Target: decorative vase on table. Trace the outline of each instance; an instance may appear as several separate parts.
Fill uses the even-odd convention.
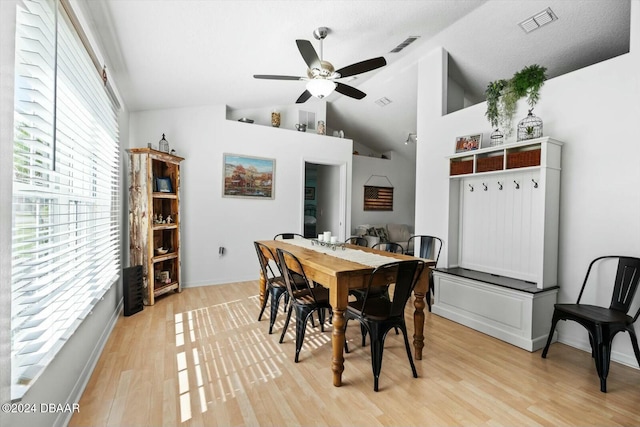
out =
[[[520,141],[542,137],[543,128],[543,124],[542,119],[532,114],[533,109],[530,109],[527,116],[518,123],[518,128],[517,140]]]

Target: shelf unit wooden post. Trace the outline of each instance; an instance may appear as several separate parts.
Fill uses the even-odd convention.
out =
[[[560,178],[561,170],[561,142],[545,137],[452,155],[448,158],[450,171],[448,241],[448,267],[434,271],[434,295],[433,312],[533,352],[542,347],[546,341],[558,288],[557,274]]]
[[[128,150],[130,179],[129,198],[130,265],[141,265],[143,269],[144,297],[144,305],[153,305],[157,297],[172,291],[181,292],[180,225],[180,163],[184,158],[148,148],[134,148]]]

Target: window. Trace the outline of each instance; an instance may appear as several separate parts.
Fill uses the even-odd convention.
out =
[[[393,211],[393,187],[388,187],[368,186],[364,185],[364,211]]]
[[[118,278],[120,268],[119,253],[120,240],[119,219],[119,159],[117,111],[92,60],[59,0],[24,0],[17,13],[14,127],[14,163],[12,229],[12,308],[11,321],[12,399],[20,398],[108,289]]]

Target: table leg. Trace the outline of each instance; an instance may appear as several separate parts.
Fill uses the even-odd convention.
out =
[[[337,387],[342,386],[342,374],[344,370],[344,357],[343,353],[345,341],[345,330],[344,332],[345,320],[344,309],[334,308],[332,322],[333,327],[332,338],[332,348],[333,352],[332,357],[333,385]]]
[[[414,314],[414,341],[413,341],[416,360],[422,360],[422,352],[424,345],[424,326],[425,316],[424,311],[425,305],[425,295],[430,298],[429,291],[429,286],[430,266],[426,265],[422,273],[419,280],[414,289],[414,305],[415,309]]]
[[[424,300],[425,294],[420,292],[415,291],[414,294],[415,297],[414,302],[415,309],[414,314],[414,330],[413,341],[415,353],[415,360],[422,360],[422,352],[424,345],[424,321],[425,317],[424,312],[425,302]]]
[[[333,373],[333,385],[339,388],[342,384],[342,374],[344,370],[344,353],[343,355],[345,340],[345,313],[348,302],[348,283],[339,281],[341,279],[337,279],[329,284],[330,303],[333,311],[332,324],[333,328],[332,333],[332,362],[331,366]]]
[[[262,307],[264,300],[266,292],[266,280],[263,274],[262,270],[260,271],[259,280],[259,289],[260,303],[260,307]]]

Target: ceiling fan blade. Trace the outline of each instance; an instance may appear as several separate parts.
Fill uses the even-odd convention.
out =
[[[361,99],[365,97],[366,95],[365,93],[351,86],[349,86],[339,82],[336,82],[337,85],[335,89],[338,92],[344,95],[357,99]]]
[[[301,54],[303,58],[309,69],[322,69],[320,59],[317,54],[310,41],[300,39],[295,41]]]
[[[296,103],[303,103],[307,101],[312,95],[308,90],[305,90],[296,101]]]
[[[274,75],[254,75],[253,77],[257,79],[263,79],[284,80],[304,80],[307,78],[303,77],[294,76]]]
[[[339,73],[341,77],[347,77],[358,74],[364,73],[382,67],[386,65],[386,61],[384,57],[378,57],[374,58],[349,65],[338,70],[335,72]]]

